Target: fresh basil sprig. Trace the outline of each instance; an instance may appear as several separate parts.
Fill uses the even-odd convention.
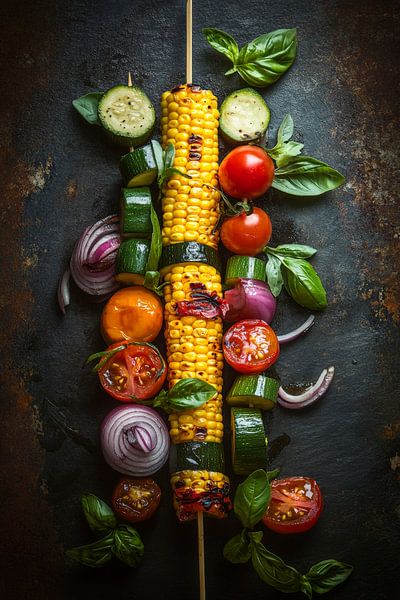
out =
[[[160,191],[164,184],[174,173],[186,178],[191,179],[191,177],[173,166],[175,155],[175,146],[170,142],[168,143],[165,150],[163,150],[160,144],[157,140],[152,140],[151,143],[152,149],[158,172],[157,179],[157,183]]]
[[[215,387],[205,381],[195,378],[187,378],[179,381],[168,391],[162,390],[151,404],[155,407],[161,407],[166,413],[179,412],[186,410],[198,408],[213,398],[217,392]]]
[[[268,550],[262,542],[263,535],[262,531],[251,531],[254,526],[267,510],[271,494],[270,483],[271,479],[275,477],[278,471],[266,472],[260,469],[250,474],[243,483],[239,485],[234,498],[234,511],[241,521],[244,528],[241,533],[236,535],[226,543],[223,552],[226,559],[235,564],[248,562],[251,558],[253,567],[260,578],[270,586],[285,593],[303,592],[308,598],[312,598],[313,591],[321,594],[329,591],[347,579],[353,571],[353,566],[331,559],[325,560],[311,567],[305,575],[288,565],[278,556]]]
[[[144,554],[144,545],[137,531],[130,525],[124,524],[120,524],[114,532],[113,544],[112,544],[111,549],[114,555],[120,560],[131,567],[137,567],[141,560]]]
[[[158,217],[154,209],[153,205],[151,205],[150,212],[150,216],[152,227],[152,232],[149,252],[145,268],[146,272],[150,271],[151,272],[157,271],[160,258],[161,257],[162,247],[161,230]]]
[[[86,121],[92,125],[101,125],[98,115],[98,105],[99,101],[103,95],[103,92],[92,92],[72,101],[72,105],[77,111]]]
[[[262,87],[272,84],[288,70],[295,60],[297,49],[297,36],[296,29],[281,29],[261,35],[244,46],[239,50],[237,43],[232,36],[220,30],[212,28],[205,28],[203,32],[208,42],[214,49],[223,54],[233,63],[233,67],[224,74],[229,75],[236,72],[249,84],[255,87]]]
[[[81,502],[82,508],[90,528],[93,532],[107,532],[113,529],[117,526],[117,521],[114,513],[106,503],[96,496],[92,494],[84,494],[81,498]]]

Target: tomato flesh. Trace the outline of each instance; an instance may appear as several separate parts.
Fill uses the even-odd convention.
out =
[[[260,253],[270,240],[272,232],[272,224],[267,214],[260,208],[254,207],[250,214],[243,213],[230,217],[224,221],[221,227],[221,240],[225,247],[233,253],[241,255],[254,256]]]
[[[274,175],[274,163],[265,150],[258,146],[244,145],[236,148],[229,153],[223,160],[219,168],[219,181],[223,191],[234,198],[245,199],[254,199],[263,195],[270,187],[272,183]]]
[[[158,507],[160,502],[161,494],[161,490],[155,481],[151,478],[133,478],[125,477],[120,480],[114,490],[112,498],[112,505],[116,514],[127,521],[134,523],[143,521],[151,517]]]
[[[250,319],[239,321],[231,326],[225,334],[223,342],[223,351],[226,360],[237,372],[255,374],[260,373],[271,366],[277,359],[279,355],[279,344],[276,335],[271,327],[263,320]]]
[[[323,503],[321,491],[316,481],[310,478],[302,477],[292,477],[272,481],[271,486],[271,499],[266,513],[263,519],[263,523],[270,529],[277,532],[286,534],[303,532],[308,530],[314,526],[318,520],[322,510]]]
[[[151,345],[122,343],[116,343],[109,347],[108,352],[123,346],[121,351],[112,355],[102,368],[98,372],[101,384],[107,393],[118,400],[130,403],[136,399],[141,400],[148,399],[156,395],[163,385],[166,377],[166,365],[163,359]]]

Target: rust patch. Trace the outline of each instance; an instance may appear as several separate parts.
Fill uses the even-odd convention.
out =
[[[383,428],[382,434],[385,439],[390,440],[394,440],[400,433],[400,421],[396,421],[392,423],[391,423]]]
[[[400,468],[400,457],[396,452],[395,456],[391,457],[390,460],[390,465],[392,470],[394,471],[399,468]]]
[[[77,184],[76,180],[70,180],[68,183],[66,190],[67,197],[70,199],[74,199],[76,197],[77,191]]]

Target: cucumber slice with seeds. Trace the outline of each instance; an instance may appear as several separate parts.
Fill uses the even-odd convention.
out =
[[[240,408],[231,408],[231,415],[232,443],[232,463],[234,472],[239,475],[247,475],[256,469],[261,468],[265,468],[267,464],[267,443],[261,411],[256,409]]]
[[[233,144],[240,144],[258,140],[264,137],[266,131],[270,120],[270,110],[260,94],[251,88],[244,88],[230,93],[221,105],[220,116],[220,129],[227,140]]]
[[[152,185],[157,175],[158,170],[155,162],[152,148],[150,144],[139,148],[121,157],[119,166],[125,187],[129,188]]]
[[[147,96],[139,87],[135,86],[117,85],[106,92],[99,101],[98,108],[98,112],[99,118],[107,134],[117,143],[124,146],[139,146],[145,143],[151,135],[155,124],[155,111],[151,102]]]
[[[270,410],[276,406],[280,382],[276,379],[261,374],[259,375],[250,375],[240,376],[236,378],[226,398],[227,403],[234,406],[248,406],[265,410]]]

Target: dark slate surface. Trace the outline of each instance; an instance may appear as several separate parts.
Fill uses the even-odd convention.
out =
[[[103,346],[97,325],[102,307],[87,304],[75,288],[67,315],[63,319],[56,304],[56,286],[79,232],[88,224],[116,209],[120,183],[117,165],[119,151],[108,143],[100,130],[87,127],[71,109],[72,98],[125,81],[129,68],[157,106],[160,93],[184,80],[184,1],[81,0],[24,2],[3,0],[0,10],[2,67],[1,72],[1,261],[2,429],[1,544],[3,573],[0,582],[0,596],[5,599],[57,600],[157,598],[191,600],[197,599],[196,526],[179,526],[173,516],[166,469],[156,477],[165,492],[157,517],[139,527],[146,547],[145,561],[136,572],[114,563],[96,572],[65,561],[64,549],[93,539],[80,513],[79,496],[86,490],[108,499],[118,476],[104,465],[97,443],[99,421],[115,404],[100,391],[97,379],[81,367],[87,355]],[[284,475],[306,474],[317,478],[325,495],[325,509],[319,524],[309,533],[290,539],[268,534],[268,546],[302,571],[320,559],[332,557],[354,564],[355,571],[348,583],[329,594],[332,600],[384,600],[399,597],[399,474],[394,457],[399,450],[400,421],[398,401],[399,302],[398,261],[398,99],[399,13],[390,0],[280,1],[194,1],[194,80],[213,89],[220,99],[242,83],[235,77],[223,78],[228,62],[208,48],[200,32],[203,26],[215,26],[233,33],[240,44],[277,27],[298,27],[299,53],[294,68],[263,95],[271,108],[271,137],[285,113],[294,115],[297,139],[304,141],[307,153],[320,157],[346,174],[346,186],[316,201],[300,201],[273,192],[264,202],[274,224],[273,243],[301,241],[319,248],[314,262],[328,289],[330,305],[308,336],[282,351],[278,367],[284,381],[313,381],[325,365],[334,364],[337,372],[333,387],[319,405],[294,415],[279,408],[265,418],[275,460]],[[248,566],[225,563],[221,551],[226,540],[239,529],[233,516],[228,521],[205,523],[208,600],[277,599],[287,597],[266,587]],[[283,296],[275,324],[280,332],[298,323],[308,314]]]

